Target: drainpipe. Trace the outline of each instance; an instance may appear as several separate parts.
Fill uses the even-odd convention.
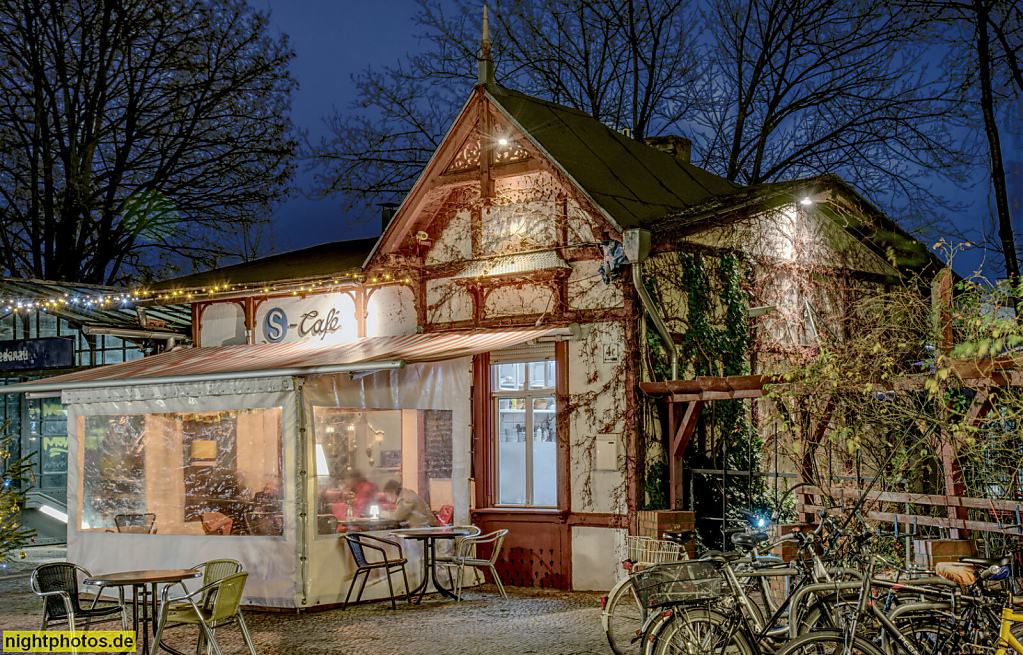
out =
[[[678,380],[678,359],[676,346],[666,326],[643,283],[642,274],[642,265],[649,254],[650,248],[650,232],[640,229],[630,229],[623,232],[624,242],[624,251],[627,258],[632,264],[632,280],[644,308],[654,324],[662,339],[663,345],[671,363],[671,376],[673,380]]]

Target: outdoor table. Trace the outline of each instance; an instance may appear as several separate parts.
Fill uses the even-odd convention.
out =
[[[164,583],[174,583],[201,576],[201,572],[193,569],[172,569],[168,570],[144,570],[95,575],[85,580],[83,584],[99,586],[101,593],[103,587],[118,587],[123,599],[122,587],[132,586],[133,608],[133,628],[137,633],[139,625],[138,606],[139,591],[142,591],[142,617],[143,653],[149,653],[148,629],[145,624],[153,623],[154,639],[158,621],[157,590],[157,584]],[[146,585],[151,585],[152,603],[152,620],[148,615],[148,608],[145,601]]]
[[[415,590],[410,591],[410,596],[420,593],[416,603],[420,603],[431,581],[435,589],[443,595],[453,599],[458,597],[440,583],[437,575],[435,546],[438,539],[453,539],[471,534],[470,530],[446,527],[432,527],[428,528],[412,528],[393,531],[390,535],[406,539],[412,539],[424,541],[423,581]]]
[[[375,531],[390,530],[399,527],[399,522],[392,519],[382,518],[370,518],[355,518],[340,520],[338,522],[339,526],[344,526],[349,531]]]

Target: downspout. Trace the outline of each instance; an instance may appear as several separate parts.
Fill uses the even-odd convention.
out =
[[[664,322],[646,289],[642,277],[642,265],[649,254],[650,248],[650,234],[647,230],[637,229],[630,229],[623,232],[624,244],[624,251],[628,260],[632,263],[632,281],[646,313],[654,324],[662,339],[662,343],[671,364],[671,380],[678,380],[678,359],[676,346]]]
[[[297,452],[296,527],[298,550],[298,567],[301,583],[299,608],[307,607],[309,599],[309,540],[307,532],[310,524],[308,515],[309,509],[309,466],[310,462],[309,441],[305,408],[304,379],[295,387],[295,403],[297,414],[297,431],[296,448]]]

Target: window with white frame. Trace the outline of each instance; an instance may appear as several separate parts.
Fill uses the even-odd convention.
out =
[[[557,507],[557,487],[556,376],[556,363],[553,356],[553,349],[536,348],[535,352],[519,353],[518,357],[530,357],[530,361],[507,361],[508,357],[492,356],[491,376],[497,480],[495,486],[497,505]]]

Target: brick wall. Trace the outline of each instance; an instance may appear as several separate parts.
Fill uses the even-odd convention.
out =
[[[958,561],[962,557],[975,556],[975,551],[973,542],[969,540],[949,540],[927,539],[925,540],[913,540],[914,562],[917,566],[932,568],[938,563]]]
[[[647,536],[659,539],[663,538],[664,532],[678,532],[695,530],[695,513],[690,511],[654,510],[638,511],[638,535]],[[691,558],[694,554],[695,544],[690,542],[687,547]]]

